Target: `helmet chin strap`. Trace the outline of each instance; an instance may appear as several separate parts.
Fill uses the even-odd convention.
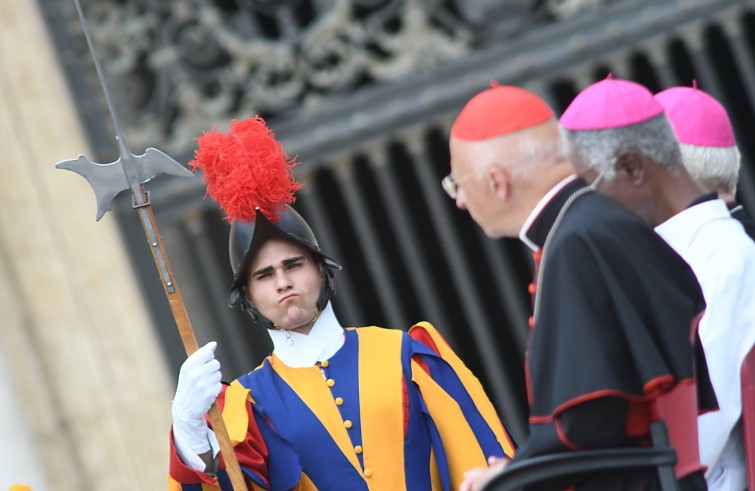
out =
[[[293,346],[294,342],[290,332],[294,329],[281,329],[276,324],[272,324],[274,329],[284,331],[286,339],[286,344],[289,346]],[[312,320],[306,323],[310,325],[310,332],[312,327],[316,322],[320,314],[320,310],[317,308],[315,308]]]
[[[321,311],[320,309],[316,307],[315,309],[313,318],[311,322],[312,326],[316,323],[319,318]]]

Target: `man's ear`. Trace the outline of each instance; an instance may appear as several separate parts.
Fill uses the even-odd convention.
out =
[[[509,177],[505,169],[497,165],[493,164],[487,169],[487,175],[492,192],[501,200],[506,200],[509,194],[510,186],[510,182]]]
[[[623,176],[632,184],[638,186],[643,184],[645,173],[644,162],[638,155],[627,153],[619,156],[616,161],[616,174]]]

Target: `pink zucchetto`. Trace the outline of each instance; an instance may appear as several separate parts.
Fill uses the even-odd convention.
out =
[[[663,113],[663,108],[654,98],[652,92],[642,85],[631,81],[616,79],[610,75],[605,79],[591,85],[578,94],[565,111],[560,119],[560,123],[565,129],[574,131],[589,130],[602,130],[623,127],[647,121]]]
[[[731,122],[725,109],[720,103],[707,93],[697,88],[696,83],[691,87],[673,87],[656,94],[655,98],[664,109],[673,127],[679,142],[683,144],[708,147],[732,147],[737,144]]]
[[[477,94],[466,104],[457,117],[451,129],[450,136],[463,141],[477,141],[505,135],[541,124],[553,118],[554,114],[545,101],[533,93],[519,87],[494,84],[492,87]]]

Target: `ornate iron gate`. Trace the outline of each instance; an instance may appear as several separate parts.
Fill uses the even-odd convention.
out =
[[[491,80],[533,88],[561,111],[578,90],[609,72],[644,83],[653,90],[696,81],[725,104],[733,118],[744,159],[739,191],[746,208],[755,209],[755,110],[755,4],[742,0],[580,0],[497,2],[492,0],[283,0],[172,0],[99,0],[84,3],[107,71],[114,84],[132,148],[157,146],[188,162],[195,137],[212,125],[258,113],[266,117],[289,153],[299,155],[298,178],[305,183],[295,206],[312,224],[324,249],[343,263],[335,306],[343,323],[354,325],[374,324],[404,329],[420,319],[433,321],[488,388],[505,421],[519,437],[527,431],[522,369],[530,302],[526,289],[532,270],[529,255],[516,240],[490,241],[443,193],[439,182],[448,169],[447,135],[450,122],[466,100]],[[254,365],[271,349],[266,334],[253,331],[243,315],[224,306],[230,278],[226,245],[228,226],[199,183],[164,179],[151,185],[155,212],[200,341],[217,338],[225,375],[231,379]],[[70,4],[57,0],[37,0],[43,5],[99,161],[114,155],[109,127]],[[169,359],[175,369],[184,357],[146,246],[131,249]],[[144,241],[128,201],[121,199],[115,211],[126,241]]]

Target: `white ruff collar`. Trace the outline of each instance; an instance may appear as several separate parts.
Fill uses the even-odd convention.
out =
[[[344,330],[335,315],[330,302],[328,302],[316,321],[308,335],[280,330],[267,330],[274,346],[273,354],[286,365],[296,368],[313,366],[318,362],[332,357],[344,344]]]

